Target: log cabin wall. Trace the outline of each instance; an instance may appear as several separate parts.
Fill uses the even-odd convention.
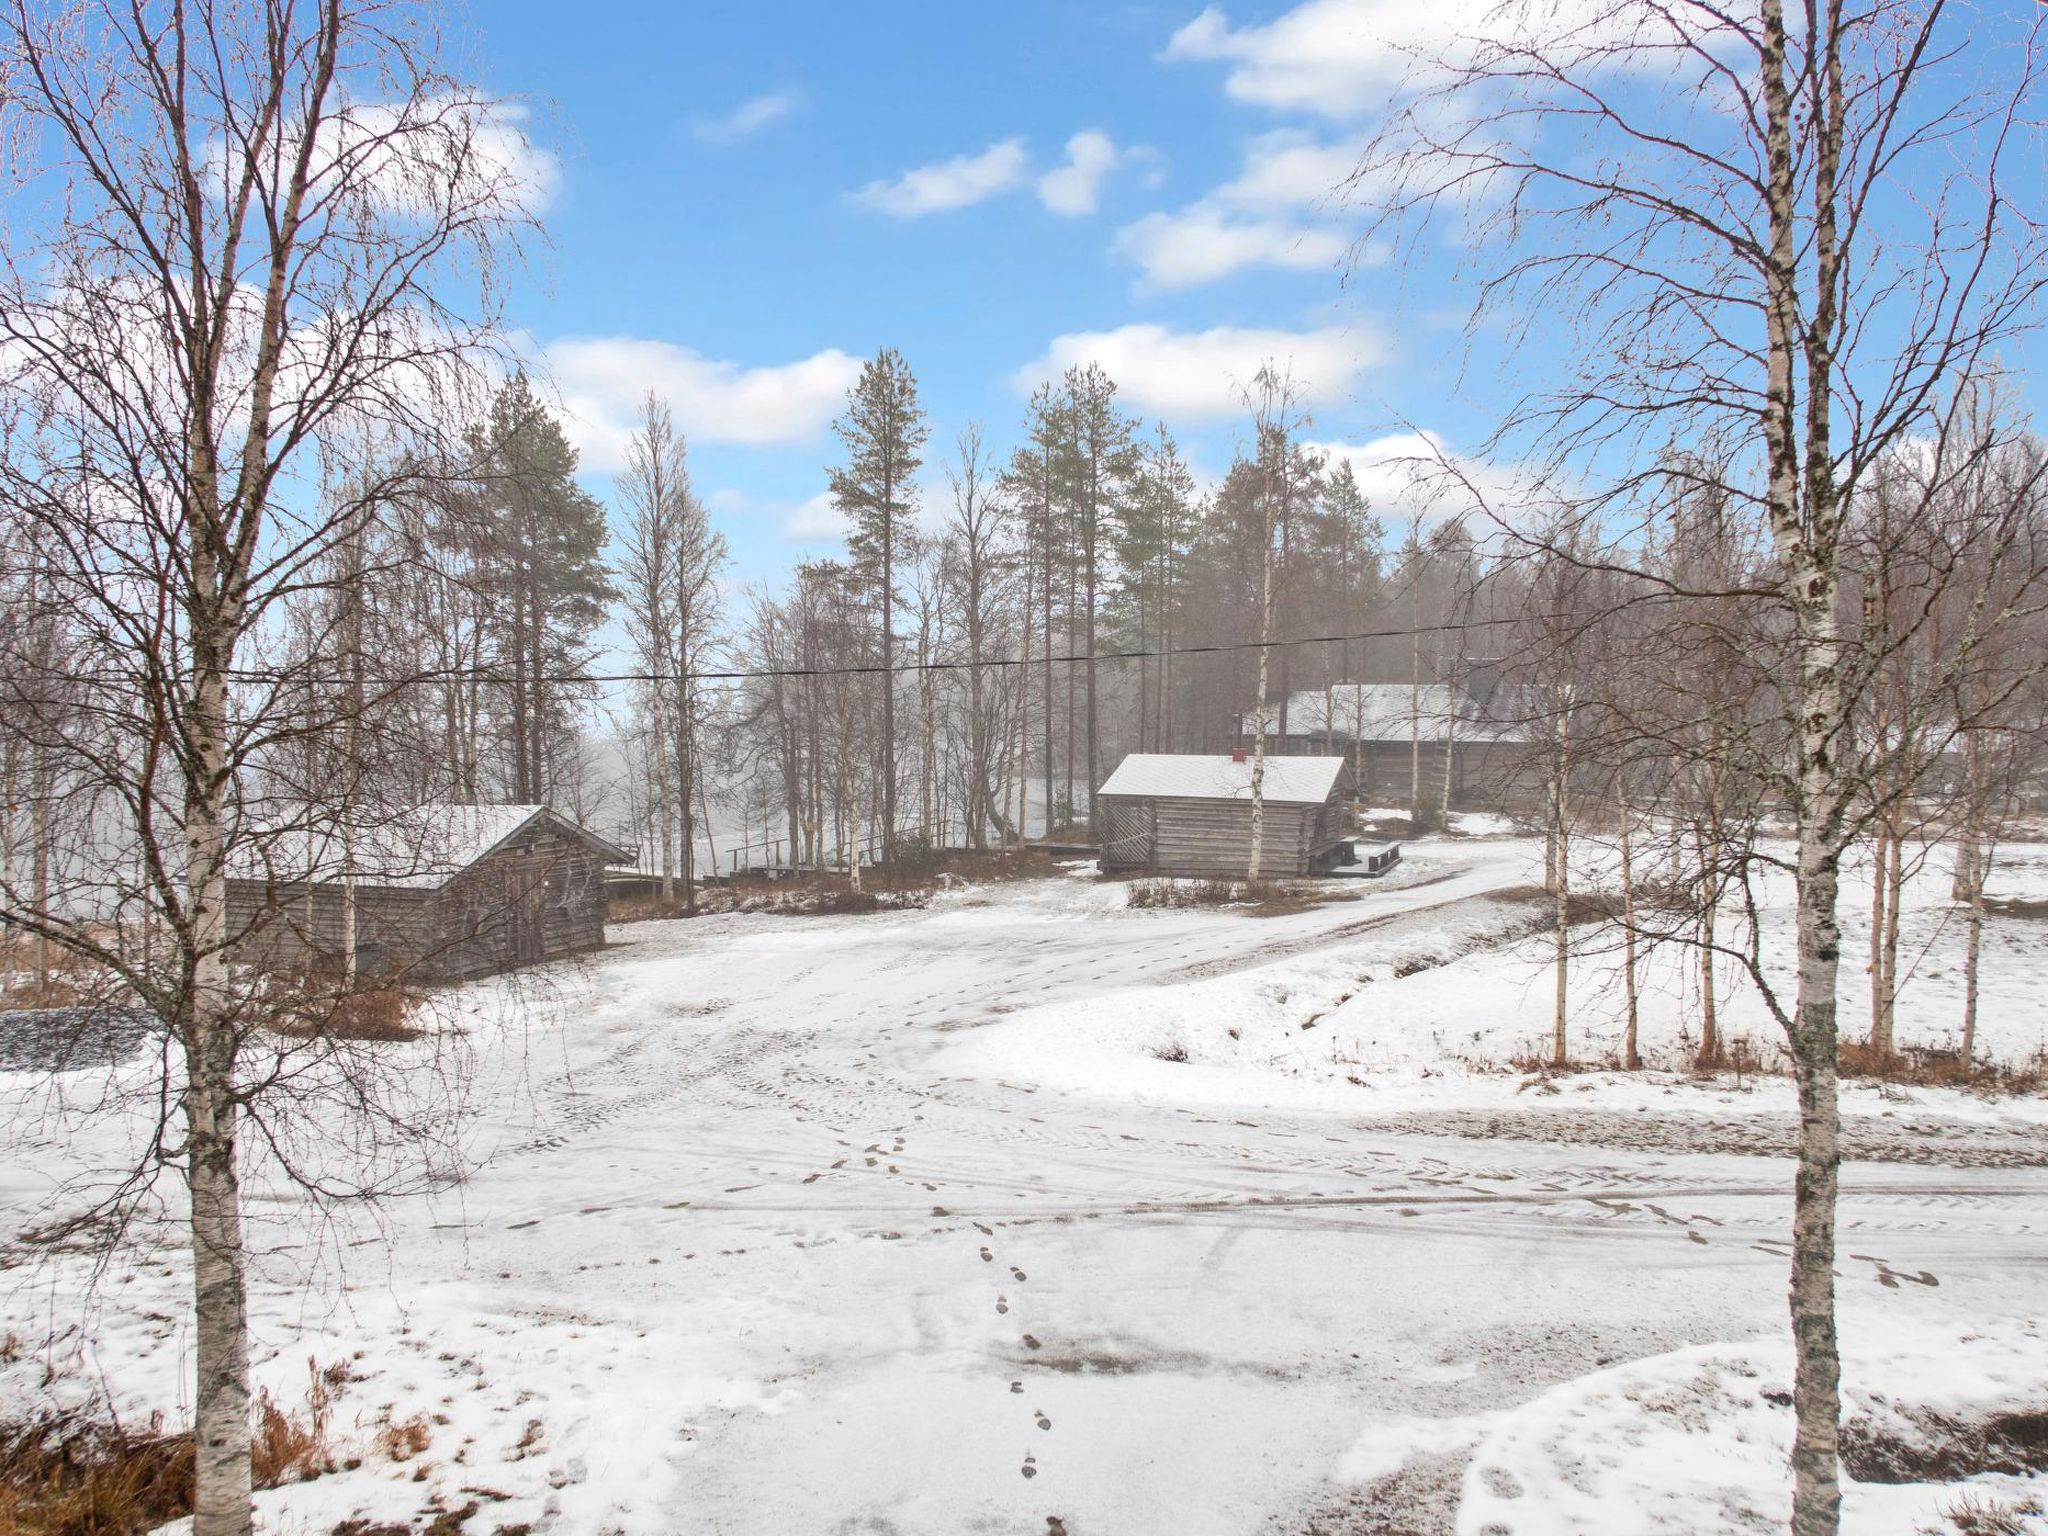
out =
[[[462,980],[601,947],[608,913],[602,854],[589,842],[543,821],[462,871],[438,889],[356,886],[357,967],[368,975],[401,973],[435,981]],[[229,881],[229,923],[248,962],[279,969],[338,966],[344,950],[344,892],[339,882],[279,883],[237,879]]]
[[[1104,796],[1105,829],[1100,866],[1105,873],[1146,874],[1181,878],[1242,879],[1250,865],[1252,808],[1247,800]],[[1338,816],[1333,798],[1316,804],[1266,804],[1260,847],[1261,877],[1281,878],[1308,874],[1327,867],[1334,861]]]

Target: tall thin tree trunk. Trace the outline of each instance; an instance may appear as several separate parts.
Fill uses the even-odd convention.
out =
[[[1637,960],[1637,915],[1631,843],[1632,810],[1629,803],[1625,778],[1616,775],[1616,804],[1619,832],[1620,876],[1623,906],[1623,926],[1625,1017],[1623,1052],[1623,1070],[1638,1071],[1642,1065],[1639,1049],[1639,990]]]
[[[1257,882],[1261,876],[1264,823],[1264,784],[1268,728],[1266,718],[1274,577],[1272,488],[1267,486],[1264,501],[1259,637],[1251,783],[1251,845],[1247,873],[1247,882]]]
[[[1558,767],[1553,781],[1553,820],[1555,828],[1554,937],[1554,994],[1552,1066],[1562,1068],[1568,1065],[1567,1034],[1569,960],[1569,834],[1567,824],[1567,783],[1570,767],[1569,711],[1560,711],[1557,730]]]
[[[219,574],[203,548],[192,555],[199,610],[192,623],[188,741],[193,760],[187,772],[184,799],[185,876],[192,949],[189,1007],[185,1043],[188,1073],[184,1102],[195,1303],[195,1536],[245,1536],[251,1527],[251,1436],[245,1255],[239,1197],[235,1064],[237,1051],[226,947],[225,798],[227,782],[227,685],[233,647],[231,626],[217,617]]]
[[[1892,1057],[1895,1047],[1895,1023],[1898,986],[1898,954],[1900,934],[1903,876],[1903,829],[1896,810],[1888,832],[1889,854],[1884,876],[1886,884],[1886,906],[1881,963],[1881,1006],[1875,1014],[1872,1047],[1882,1059]]]
[[[1874,1050],[1882,1036],[1885,986],[1884,967],[1884,936],[1887,924],[1889,829],[1886,819],[1880,817],[1875,821],[1872,880],[1872,912],[1867,969],[1870,980],[1870,1043]]]

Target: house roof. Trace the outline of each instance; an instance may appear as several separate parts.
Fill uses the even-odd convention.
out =
[[[348,830],[330,822],[247,839],[239,850],[234,873],[238,878],[322,883],[351,876],[358,885],[394,889],[437,890],[541,820],[597,849],[606,863],[631,863],[632,856],[598,835],[540,804],[466,805],[432,802],[368,820]]]
[[[1448,728],[1457,739],[1474,742],[1523,740],[1526,734],[1516,725],[1489,720],[1464,691],[1444,684],[1370,683],[1334,683],[1327,697],[1322,689],[1297,691],[1288,697],[1286,712],[1288,736],[1330,735],[1348,741],[1409,743],[1418,732],[1424,740],[1441,739]],[[1240,733],[1248,736],[1256,726],[1253,715],[1239,717]],[[1279,708],[1270,705],[1266,714],[1271,727],[1277,730]]]
[[[1242,763],[1227,755],[1132,754],[1126,757],[1097,793],[1104,796],[1233,800],[1250,800],[1253,766],[1248,754]],[[1269,756],[1265,759],[1262,796],[1271,803],[1320,803],[1329,797],[1344,767],[1344,759],[1337,757]]]

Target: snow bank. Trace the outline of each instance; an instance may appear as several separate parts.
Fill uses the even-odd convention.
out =
[[[1465,1474],[1456,1527],[1458,1536],[1634,1536],[1782,1531],[1790,1508],[1790,1341],[1774,1340],[1690,1347],[1575,1379],[1501,1415],[1481,1439]],[[2048,1344],[2032,1324],[2002,1323],[1974,1333],[1888,1314],[1844,1321],[1846,1438],[1873,1431],[1909,1439],[1919,1433],[1917,1416],[1931,1412],[1968,1423],[2002,1413],[2042,1411],[2048,1404]],[[1950,1483],[1860,1483],[1845,1480],[1843,1529],[1865,1536],[1904,1536],[1953,1528],[1943,1516],[1964,1491],[2019,1503],[2034,1486],[2026,1479],[1986,1474]]]

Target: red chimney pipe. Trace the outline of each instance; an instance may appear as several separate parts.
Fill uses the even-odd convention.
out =
[[[1232,751],[1232,762],[1236,764],[1246,763],[1249,759],[1249,753],[1247,749],[1239,748]]]

